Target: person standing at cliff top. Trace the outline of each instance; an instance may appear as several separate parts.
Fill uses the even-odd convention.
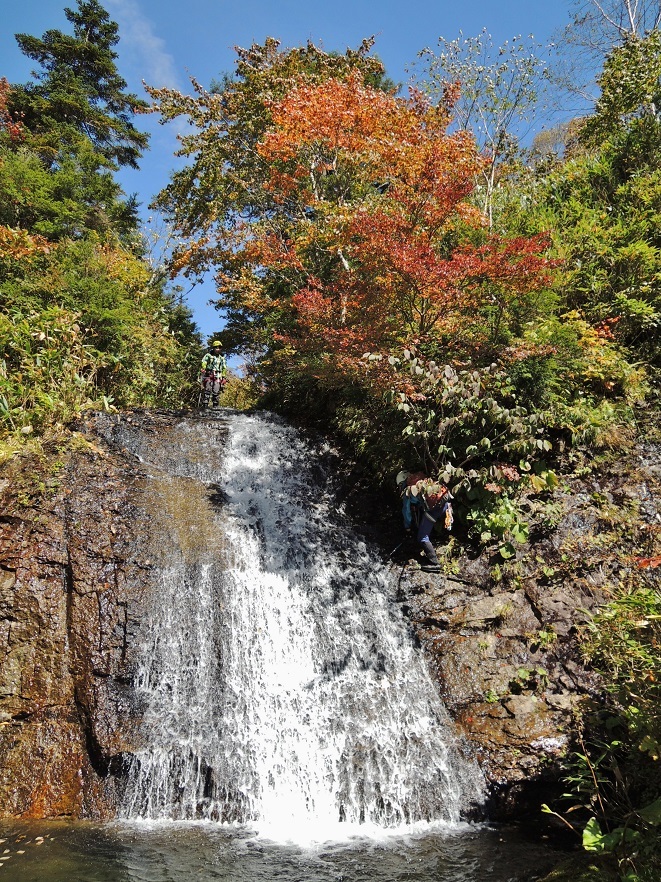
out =
[[[402,509],[405,531],[412,531],[415,523],[417,530],[417,540],[422,547],[425,557],[424,569],[431,572],[439,572],[441,568],[430,536],[437,522],[448,532],[452,529],[453,517],[451,501],[452,497],[447,487],[432,480],[423,473],[412,473],[401,471],[396,479],[403,500]]]
[[[220,393],[226,382],[227,366],[225,357],[221,353],[222,343],[218,340],[214,340],[211,344],[209,349],[202,358],[201,370],[199,379],[199,383],[202,389],[202,404],[205,408],[209,406],[210,398],[213,407],[217,407]]]

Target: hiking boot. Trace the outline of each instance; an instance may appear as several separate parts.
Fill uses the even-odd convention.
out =
[[[434,548],[431,542],[427,539],[421,542],[422,547],[423,547],[426,560],[424,561],[423,566],[426,570],[432,567],[438,568],[434,571],[440,571],[439,562]]]
[[[441,573],[441,568],[439,563],[433,564],[429,562],[423,562],[421,565],[421,569],[425,572],[436,573]]]

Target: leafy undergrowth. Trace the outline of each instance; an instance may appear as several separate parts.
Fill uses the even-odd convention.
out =
[[[584,660],[602,674],[604,687],[600,700],[589,707],[580,723],[583,733],[579,746],[568,761],[565,778],[566,792],[556,806],[544,807],[577,833],[592,862],[578,878],[573,868],[569,876],[550,876],[549,882],[566,878],[617,880],[621,882],[656,882],[661,876],[661,657],[658,650],[661,643],[661,528],[652,510],[645,514],[639,503],[631,506],[615,505],[605,497],[600,502],[602,534],[590,536],[584,553],[589,557],[598,538],[602,550],[610,548],[612,568],[605,588],[609,600],[583,628],[580,636]],[[648,482],[642,485],[650,500],[658,499],[658,490]]]

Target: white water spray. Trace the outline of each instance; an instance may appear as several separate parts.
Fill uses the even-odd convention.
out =
[[[328,836],[355,825],[392,828],[423,821],[457,822],[463,806],[480,797],[480,774],[457,750],[450,722],[393,597],[394,588],[386,567],[354,534],[324,488],[319,466],[293,429],[265,416],[229,416],[229,438],[216,466],[207,458],[195,477],[215,482],[225,503],[217,519],[218,545],[192,557],[173,550],[162,574],[162,598],[149,619],[136,688],[144,709],[142,733],[144,747],[133,755],[120,813],[124,818],[204,818],[245,822],[298,837],[305,830]],[[205,444],[204,424],[186,423],[191,444]]]

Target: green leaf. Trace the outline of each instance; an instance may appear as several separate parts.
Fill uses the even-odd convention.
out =
[[[656,739],[651,736],[652,735],[646,734],[639,745],[639,751],[647,753],[656,761],[661,753],[661,747]]]
[[[646,822],[655,826],[661,824],[661,797],[654,802],[639,811],[638,813]]]
[[[529,528],[527,524],[520,523],[522,524],[516,524],[512,529],[512,535],[515,541],[522,544],[528,540],[529,536]]]
[[[588,822],[582,834],[582,843],[585,850],[603,854],[604,848],[604,836],[596,819],[593,817]]]

